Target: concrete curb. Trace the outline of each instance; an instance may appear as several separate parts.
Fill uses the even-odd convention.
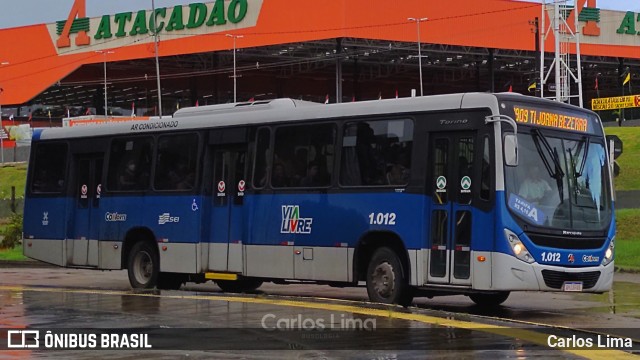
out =
[[[640,269],[631,269],[625,268],[615,267],[615,272],[621,273],[625,273],[636,274],[640,273]]]

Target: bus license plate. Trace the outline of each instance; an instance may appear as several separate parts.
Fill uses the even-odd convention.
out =
[[[563,291],[572,292],[581,292],[583,289],[583,282],[564,282],[563,287]]]

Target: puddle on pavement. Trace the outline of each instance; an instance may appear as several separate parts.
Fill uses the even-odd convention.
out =
[[[612,290],[603,294],[576,294],[575,298],[584,300],[586,295],[588,300],[602,304],[603,305],[586,309],[593,312],[600,313],[615,314],[640,318],[640,284],[628,282],[614,282]]]

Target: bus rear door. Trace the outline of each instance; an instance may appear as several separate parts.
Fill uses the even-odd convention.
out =
[[[428,182],[427,191],[432,194],[431,199],[431,226],[428,235],[427,246],[429,254],[427,283],[438,284],[471,285],[471,272],[472,218],[471,203],[473,196],[471,190],[474,161],[474,140],[476,136],[474,132],[458,132],[442,133],[438,132],[431,135],[429,144],[431,157],[431,178]]]
[[[206,222],[210,229],[209,255],[208,263],[209,270],[243,273],[243,243],[245,239],[243,206],[246,183],[245,169],[247,150],[247,145],[219,145],[212,148],[213,160],[213,182],[212,186],[210,220]]]
[[[100,221],[100,201],[102,184],[103,154],[83,154],[75,157],[74,166],[75,180],[74,189],[73,224],[66,243],[67,265],[86,266],[99,266],[99,246],[98,242]]]

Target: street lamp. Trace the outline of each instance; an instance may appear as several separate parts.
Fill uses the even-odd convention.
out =
[[[418,48],[419,70],[420,92],[420,96],[423,96],[423,90],[422,69],[422,63],[420,35],[420,22],[422,22],[428,20],[428,18],[424,17],[426,18],[409,18],[406,20],[416,22],[417,28],[417,40]]]
[[[152,13],[151,15],[153,19],[153,28],[154,26],[153,33],[154,37],[155,57],[156,74],[157,82],[158,103],[159,111],[159,115],[162,119],[162,104],[161,95],[162,97],[161,89],[161,85],[159,65],[158,54],[158,34],[156,22],[155,2],[152,0]]]
[[[237,85],[236,66],[236,39],[239,38],[243,38],[243,35],[239,35],[225,34],[225,36],[234,38],[233,39],[233,69],[234,89],[234,103],[237,102]]]
[[[111,51],[106,51],[98,50],[94,52],[104,55],[103,56],[104,70],[104,101],[105,117],[106,117],[108,112],[107,91],[107,74],[106,61],[106,57],[108,54],[112,54],[115,52]]]

